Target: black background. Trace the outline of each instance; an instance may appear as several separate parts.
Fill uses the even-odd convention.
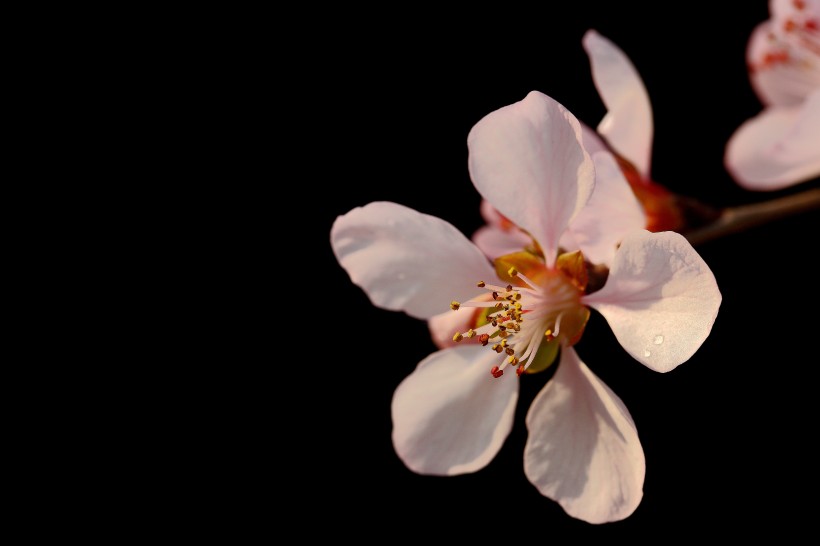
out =
[[[490,14],[483,21],[440,24],[432,14],[349,29],[314,59],[312,97],[306,110],[318,113],[303,143],[312,153],[304,166],[305,184],[316,184],[306,221],[319,230],[310,250],[324,281],[313,297],[324,300],[309,313],[319,321],[300,357],[306,412],[297,425],[309,438],[295,445],[302,487],[318,504],[305,508],[321,519],[337,516],[336,530],[374,537],[416,532],[459,536],[463,533],[508,532],[508,540],[529,536],[550,540],[566,530],[578,537],[634,536],[653,529],[673,537],[684,531],[796,531],[813,518],[817,429],[815,385],[817,322],[816,269],[810,265],[816,246],[818,212],[801,214],[696,247],[717,278],[724,300],[710,337],[690,360],[668,374],[655,373],[633,360],[618,344],[604,320],[594,312],[577,352],[595,373],[621,397],[634,418],[645,451],[647,467],[643,502],[629,519],[596,527],[571,518],[530,484],[523,475],[524,418],[530,401],[545,383],[545,373],[524,378],[514,427],[502,450],[485,469],[470,475],[446,478],[419,476],[406,469],[391,448],[390,401],[395,388],[434,347],[422,321],[371,306],[365,294],[352,284],[331,253],[329,231],[335,217],[377,199],[394,201],[448,220],[469,236],[481,225],[479,198],[468,177],[466,138],[471,127],[483,116],[538,89],[560,102],[592,128],[606,112],[594,87],[581,38],[592,27],[613,41],[631,58],[646,84],[654,112],[653,178],[673,190],[719,206],[749,203],[791,193],[807,186],[771,193],[746,192],[735,185],[723,167],[723,147],[735,128],[762,108],[748,81],[744,52],[753,27],[768,17],[767,2],[758,0],[730,13],[662,8],[640,9],[634,4],[617,2]],[[310,219],[319,205],[321,223]]]

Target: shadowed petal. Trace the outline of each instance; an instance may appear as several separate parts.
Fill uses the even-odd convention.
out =
[[[523,232],[516,228],[505,230],[492,226],[483,226],[476,231],[473,236],[473,241],[480,250],[492,260],[504,255],[520,251],[532,245],[532,239]]]
[[[593,263],[610,265],[617,246],[626,234],[635,229],[643,229],[646,225],[646,217],[644,211],[611,153],[607,152],[596,152],[592,157],[595,165],[596,177],[595,189],[587,205],[576,216],[569,225],[569,231],[572,235],[572,240],[583,253],[585,257]]]

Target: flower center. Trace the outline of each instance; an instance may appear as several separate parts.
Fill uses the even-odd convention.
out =
[[[462,307],[486,308],[477,326],[465,332],[456,332],[452,340],[459,342],[466,338],[477,338],[478,342],[503,355],[501,361],[490,370],[495,378],[502,376],[507,366],[514,366],[519,376],[536,362],[540,349],[552,348],[550,361],[538,369],[545,368],[553,362],[558,346],[569,346],[579,341],[590,312],[580,301],[583,291],[583,284],[560,267],[568,262],[560,260],[556,269],[547,269],[540,261],[537,268],[528,271],[537,281],[511,266],[504,273],[512,282],[506,286],[493,285],[480,281],[476,285],[491,294],[491,301],[483,294],[463,303],[451,302],[451,308],[456,310]],[[496,265],[511,263],[503,257],[496,260]],[[524,264],[533,265],[529,258]]]

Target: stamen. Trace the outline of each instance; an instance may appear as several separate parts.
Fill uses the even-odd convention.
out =
[[[494,378],[498,378],[502,376],[503,374],[503,370],[499,369],[499,366],[495,366],[491,369],[491,373]]]
[[[537,285],[537,284],[520,272],[517,272],[517,277],[521,278],[521,279],[533,289],[535,289]]]
[[[499,304],[504,305],[500,302],[498,303],[475,301],[468,301],[458,305],[459,307],[480,308],[487,308],[498,307]]]
[[[534,357],[539,349],[544,339],[544,336],[535,336],[536,338],[533,343],[531,343],[526,352],[522,357],[521,361],[526,360],[526,365],[525,363],[524,369],[528,369],[534,360]]]
[[[477,283],[477,287],[482,288],[484,288],[486,285],[484,281],[480,281]]]
[[[452,338],[454,342],[458,342],[462,341],[463,337],[463,336],[460,332],[456,332]]]
[[[460,307],[460,303],[454,300],[450,304],[450,308],[453,310],[458,310]]]
[[[466,334],[467,339],[468,338],[472,338],[476,336],[476,332],[471,328]]]
[[[558,336],[560,330],[560,326],[562,318],[564,313],[562,311],[558,316],[555,323],[555,331],[553,332],[553,336]]]
[[[479,337],[479,341],[484,347],[488,344],[490,335],[486,334],[481,334]]]

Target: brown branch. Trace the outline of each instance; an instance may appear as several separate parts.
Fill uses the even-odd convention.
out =
[[[799,193],[764,202],[725,208],[714,222],[684,234],[693,246],[728,235],[735,233],[788,216],[800,213],[820,207],[820,189],[811,189]]]

